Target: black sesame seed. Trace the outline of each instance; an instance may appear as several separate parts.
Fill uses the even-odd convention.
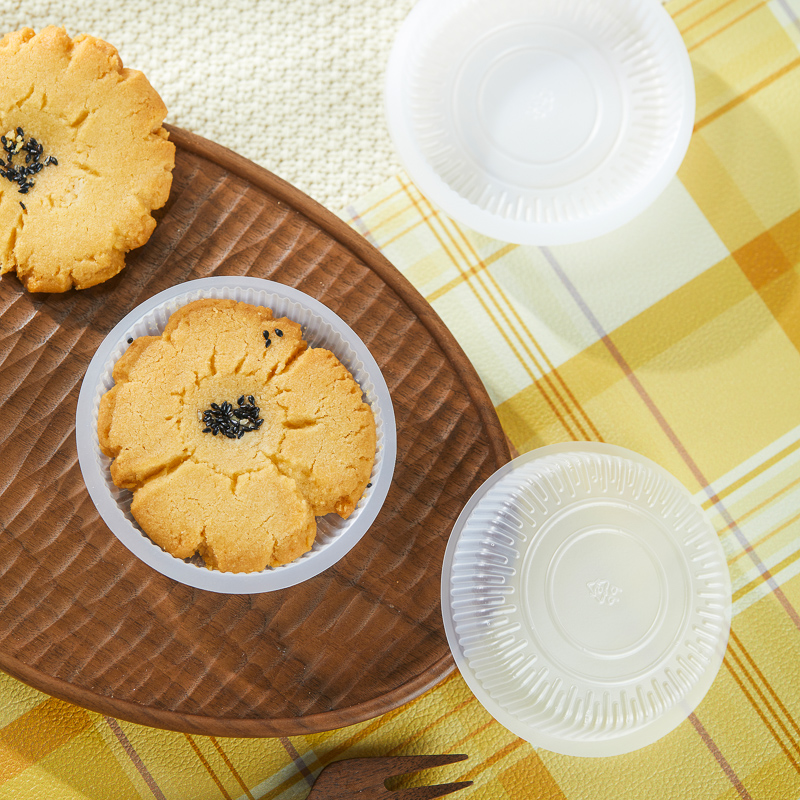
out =
[[[251,401],[248,405],[243,394],[237,401],[238,408],[234,409],[230,401],[224,401],[220,404],[210,403],[211,408],[203,412],[204,432],[210,432],[215,435],[219,433],[230,439],[240,439],[247,432],[257,430],[263,420],[258,418],[260,410],[254,403],[253,395],[247,397]]]
[[[35,175],[45,166],[49,164],[57,164],[56,158],[50,155],[43,165],[38,159],[43,152],[43,147],[33,136],[25,143],[24,138],[24,130],[21,134],[22,128],[18,128],[16,139],[0,136],[0,140],[7,155],[6,159],[0,159],[0,175],[10,181],[18,184],[20,193],[26,194],[36,184],[32,181],[28,180],[28,176]],[[16,154],[25,150],[25,165],[14,166],[13,161]]]
[[[250,404],[254,404],[255,402],[254,396],[253,395],[249,395],[248,398],[247,398]]]
[[[130,336],[127,340],[128,345],[129,344],[133,343],[134,339],[131,337]]]
[[[278,329],[275,329],[275,333],[278,337],[282,337],[283,335],[283,334],[282,330]]]
[[[265,339],[269,339],[270,333],[269,335],[269,331],[266,331],[266,330],[262,332],[262,334]]]
[[[58,161],[56,157],[52,156],[50,156],[50,162],[51,164],[56,166],[58,165]]]
[[[270,346],[272,342],[271,341],[270,339],[266,339],[265,344],[265,348]]]
[[[372,484],[371,482],[366,485],[366,488],[371,488]]]
[[[27,211],[26,207],[22,201],[18,201],[20,202],[20,206],[22,207],[23,211]]]

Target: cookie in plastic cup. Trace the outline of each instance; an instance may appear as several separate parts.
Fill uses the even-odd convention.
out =
[[[112,329],[91,360],[82,383],[76,415],[76,432],[79,463],[90,495],[106,525],[129,550],[159,572],[186,585],[222,593],[255,593],[284,589],[314,577],[341,559],[367,532],[386,498],[394,471],[396,452],[396,431],[391,397],[380,369],[366,346],[346,323],[322,303],[295,289],[262,279],[242,277],[216,277],[187,282],[160,293],[133,310]],[[350,372],[362,390],[375,418],[377,445],[370,485],[347,520],[332,514],[317,518],[317,535],[312,550],[288,564],[254,573],[231,573],[209,569],[193,560],[180,560],[158,547],[140,528],[130,512],[131,493],[114,485],[110,472],[111,461],[100,449],[98,434],[98,410],[101,397],[113,386],[112,368],[127,348],[128,339],[161,334],[173,312],[193,301],[206,298],[228,299],[271,308],[275,317],[287,317],[303,326],[303,337],[311,347],[330,349]]]
[[[518,457],[494,474],[471,498],[456,523],[446,549],[442,579],[442,610],[447,637],[459,670],[480,702],[504,726],[533,745],[567,755],[604,756],[623,754],[656,741],[680,724],[702,700],[715,678],[726,649],[731,617],[731,589],[726,560],[716,533],[699,504],[671,474],[647,458],[618,446],[584,442],[547,446]]]

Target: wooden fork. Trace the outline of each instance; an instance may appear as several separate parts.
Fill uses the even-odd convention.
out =
[[[473,785],[471,781],[466,781],[390,791],[386,789],[385,782],[388,778],[465,760],[466,754],[386,757],[368,757],[348,759],[331,763],[322,770],[306,800],[389,800],[431,800]]]

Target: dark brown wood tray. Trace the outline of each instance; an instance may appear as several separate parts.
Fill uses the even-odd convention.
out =
[[[330,212],[276,176],[216,144],[173,127],[170,134],[178,149],[172,192],[149,244],[129,254],[126,269],[112,280],[88,290],[47,295],[27,294],[14,276],[4,276],[0,286],[0,668],[36,688],[95,711],[150,726],[219,736],[278,736],[328,730],[372,718],[409,701],[446,676],[454,667],[442,624],[439,597],[441,564],[448,535],[463,505],[480,484],[509,459],[508,446],[491,403],[471,364],[430,306],[377,250]],[[150,569],[129,552],[101,521],[84,485],[76,454],[75,413],[81,380],[92,355],[110,329],[135,306],[176,283],[213,275],[249,275],[283,282],[322,301],[349,323],[375,356],[392,394],[397,423],[398,457],[393,484],[380,515],[362,541],[338,564],[296,588],[259,595],[222,595],[180,585]]]

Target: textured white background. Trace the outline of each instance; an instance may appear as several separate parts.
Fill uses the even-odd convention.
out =
[[[392,147],[383,114],[383,73],[394,35],[415,0],[163,0],[0,0],[0,35],[28,25],[38,31],[47,24],[63,25],[69,34],[90,33],[116,46],[126,66],[144,71],[169,108],[167,121],[223,144],[280,175],[331,209],[338,210],[401,169]]]

